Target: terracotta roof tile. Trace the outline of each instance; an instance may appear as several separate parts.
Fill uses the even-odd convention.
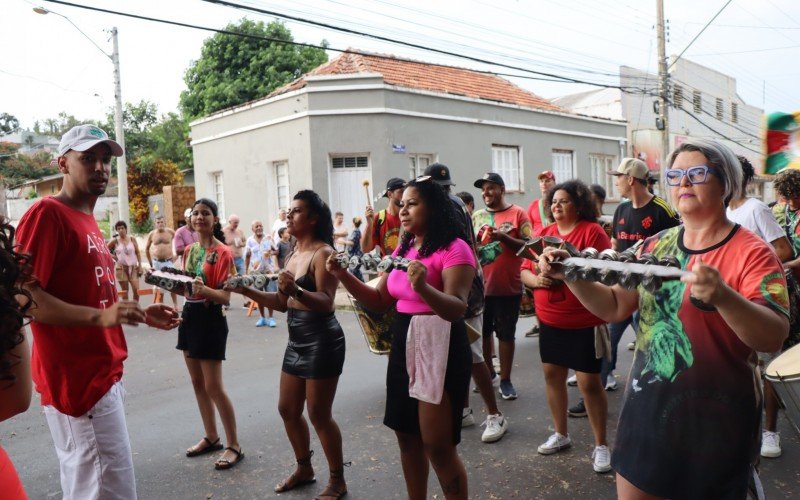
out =
[[[376,54],[361,52],[349,49],[349,51],[318,67],[297,80],[275,90],[268,97],[279,95],[291,91],[300,89],[306,86],[305,76],[335,75],[363,73],[377,73],[382,75],[386,84],[401,87],[437,92],[511,104],[532,108],[563,112],[564,110],[549,101],[519,87],[500,77],[467,69],[448,66],[438,66],[423,62],[384,56]]]

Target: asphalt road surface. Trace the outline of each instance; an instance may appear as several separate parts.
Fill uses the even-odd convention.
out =
[[[126,329],[129,350],[124,379],[127,391],[126,412],[133,451],[139,497],[143,499],[198,499],[313,498],[325,485],[328,473],[321,447],[312,430],[313,460],[319,483],[279,495],[273,493],[273,486],[293,470],[294,458],[277,411],[278,382],[283,353],[288,336],[283,314],[276,314],[278,328],[254,328],[255,317],[247,318],[239,297],[228,314],[230,332],[223,379],[235,406],[239,435],[247,459],[230,471],[214,471],[215,454],[186,459],[184,450],[204,435],[188,375],[180,352],[175,350],[176,334],[142,327]],[[510,421],[509,433],[499,442],[487,445],[480,441],[481,427],[464,428],[459,452],[468,470],[470,497],[483,499],[528,498],[613,498],[615,494],[614,474],[596,475],[591,466],[592,438],[587,418],[569,420],[573,448],[552,456],[540,456],[535,449],[553,432],[538,353],[538,339],[522,336],[534,320],[522,319],[519,324],[516,356],[512,378],[520,397],[515,401],[498,401],[501,409]],[[347,336],[347,357],[333,411],[343,433],[345,460],[353,463],[345,471],[351,499],[406,498],[397,446],[392,432],[382,425],[386,358],[369,353],[352,311],[337,312]],[[0,443],[12,457],[31,499],[61,498],[57,459],[37,394],[28,412],[0,424]],[[800,448],[797,436],[782,416],[780,423],[784,456],[762,462],[761,474],[768,498],[787,498],[800,496]],[[621,341],[617,377],[622,388],[633,354],[624,347],[633,338],[630,329]],[[609,438],[612,443],[623,391],[609,392]],[[428,498],[444,498],[431,470]],[[484,418],[481,400],[477,394],[470,395],[478,422]],[[570,403],[578,401],[578,389],[570,388]]]

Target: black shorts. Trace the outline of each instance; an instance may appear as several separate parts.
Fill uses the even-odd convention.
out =
[[[564,329],[551,326],[540,322],[539,346],[541,362],[570,368],[576,371],[587,373],[601,373],[602,359],[596,358],[594,334],[594,327],[578,329]]]
[[[419,401],[409,396],[409,377],[406,365],[406,338],[412,315],[397,312],[391,326],[392,344],[387,370],[386,382],[387,390],[384,425],[398,432],[420,435],[419,415],[418,413]],[[451,407],[452,437],[454,446],[460,443],[463,403],[467,395],[472,367],[472,357],[464,321],[459,321],[451,324],[450,340],[444,386],[445,392],[448,396]]]
[[[188,352],[188,357],[197,359],[216,360],[224,360],[225,358],[228,329],[227,321],[220,304],[199,302],[187,302],[184,306],[182,313],[182,321],[178,329],[178,341],[176,349]]]
[[[521,301],[521,295],[514,295],[510,296],[486,296],[483,317],[483,326],[482,333],[485,338],[490,338],[494,332],[500,341],[513,341],[515,337],[516,326],[518,321]]]

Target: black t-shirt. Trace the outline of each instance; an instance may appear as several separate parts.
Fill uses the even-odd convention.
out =
[[[465,314],[465,318],[471,318],[482,314],[484,307],[484,286],[482,273],[476,254],[476,272],[467,301],[467,310]],[[475,235],[472,229],[472,219],[466,206],[460,198],[448,192],[450,200],[454,204],[459,215],[459,238],[463,240],[470,245],[474,252],[477,247],[476,242]]]
[[[680,220],[675,210],[665,201],[655,195],[645,206],[634,208],[632,202],[622,202],[617,208],[613,217],[612,228],[612,238],[617,240],[617,250],[621,252],[631,247],[638,242],[669,228],[679,225]]]

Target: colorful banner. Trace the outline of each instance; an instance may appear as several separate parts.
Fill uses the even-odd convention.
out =
[[[774,175],[785,168],[800,168],[800,135],[800,112],[790,113],[775,112],[767,115],[765,125],[764,144],[766,160],[764,168],[765,173]]]

